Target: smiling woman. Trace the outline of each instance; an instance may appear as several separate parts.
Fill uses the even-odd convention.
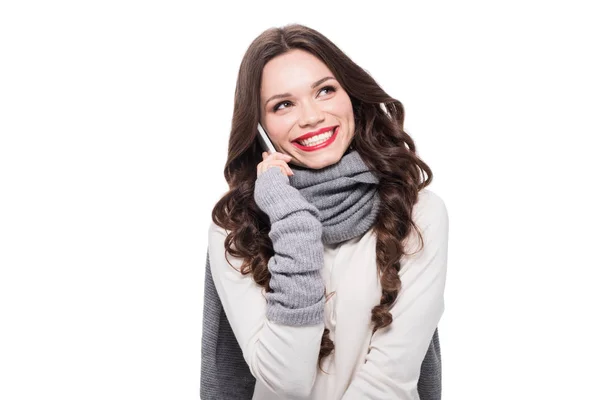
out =
[[[448,216],[444,201],[428,188],[433,176],[427,164],[418,157],[413,139],[403,130],[404,112],[402,104],[383,90],[374,79],[321,33],[305,26],[296,24],[266,30],[252,42],[241,62],[235,94],[228,158],[223,170],[230,189],[213,208],[206,263],[202,353],[201,398],[272,400],[296,398],[345,400],[372,399],[409,399],[432,400],[441,398],[441,359],[437,327],[444,310],[448,233]],[[276,151],[268,154],[259,141],[258,125],[264,127]]]
[[[354,117],[351,99],[324,62],[306,50],[294,49],[272,59],[264,66],[261,87],[261,123],[266,129],[277,151],[292,156],[290,163],[308,168],[319,169],[338,162],[353,139],[354,131]],[[277,95],[282,89],[285,93]]]

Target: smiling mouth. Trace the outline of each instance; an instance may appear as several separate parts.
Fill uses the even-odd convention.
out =
[[[315,135],[308,139],[304,140],[295,140],[294,142],[299,144],[305,147],[313,147],[325,142],[333,136],[335,132],[338,127],[337,126],[330,129],[332,130]]]
[[[335,141],[340,128],[337,126],[331,130],[314,136],[307,140],[293,141],[292,144],[297,148],[303,151],[310,151],[308,152],[319,150],[328,146]]]

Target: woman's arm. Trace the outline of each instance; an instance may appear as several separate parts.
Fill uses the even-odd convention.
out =
[[[402,282],[402,286],[396,302],[390,310],[394,321],[387,327],[373,334],[365,363],[361,366],[344,395],[343,400],[395,399],[402,400],[418,400],[417,386],[422,362],[444,310],[444,293],[447,267],[448,233],[449,224],[447,210],[441,198],[429,190],[422,190],[413,215],[415,222],[422,232],[424,243],[423,249],[414,255],[406,255],[401,260],[401,269],[399,273]],[[406,253],[414,253],[419,243],[417,235],[411,232],[406,248]]]
[[[270,285],[273,293],[263,293],[263,289],[255,283],[251,275],[244,276],[229,265],[228,260],[238,271],[243,261],[228,254],[226,260],[224,243],[226,232],[212,222],[209,232],[209,253],[212,276],[226,315],[253,376],[274,392],[286,398],[309,395],[316,377],[318,357],[323,330],[324,286],[319,272],[323,265],[323,251],[321,239],[321,227],[316,208],[306,201],[295,188],[289,186],[289,180],[277,168],[270,168],[257,179],[255,197],[260,208],[268,214],[271,221],[270,237],[272,241],[275,255],[267,262],[271,277]]]

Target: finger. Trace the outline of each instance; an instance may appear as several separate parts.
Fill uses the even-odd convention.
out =
[[[292,170],[289,165],[288,165],[286,161],[282,160],[283,162],[283,164],[286,170],[286,174],[291,175],[293,175],[294,174]]]
[[[281,171],[285,174],[283,175],[294,175],[293,171],[291,169],[287,163],[283,160],[275,160],[277,161],[273,161],[269,164],[274,165],[276,165],[284,169]]]
[[[292,159],[291,155],[287,154],[280,153],[276,153],[276,157],[279,159],[285,160],[288,161]]]
[[[278,152],[274,152],[270,154],[267,157],[273,160],[284,160],[288,161],[291,160],[291,156],[287,154],[285,154]]]

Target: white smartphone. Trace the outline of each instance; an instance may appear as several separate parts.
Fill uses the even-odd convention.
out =
[[[264,129],[260,123],[258,123],[258,127],[259,135],[258,137],[262,147],[265,151],[270,154],[275,152],[276,151],[273,145]]]

